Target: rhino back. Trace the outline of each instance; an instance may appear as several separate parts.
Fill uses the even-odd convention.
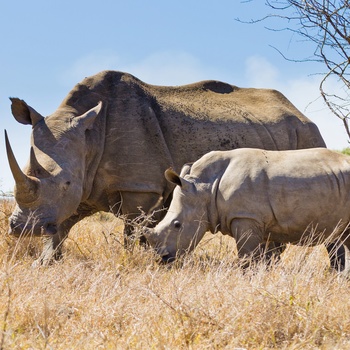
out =
[[[350,161],[348,157],[326,149],[317,149],[277,152],[258,150],[247,150],[243,149],[230,152],[231,160],[221,179],[217,195],[217,206],[222,224],[225,230],[230,231],[229,223],[236,218],[249,218],[258,223],[261,230],[267,234],[276,235],[277,239],[288,242],[300,239],[300,236],[311,223],[321,231],[326,229],[329,234],[339,222],[347,223],[350,219]]]
[[[199,83],[178,87],[150,87],[160,106],[160,110],[164,112],[171,131],[177,139],[181,139],[185,144],[191,142],[199,131],[203,132],[202,146],[208,145],[210,151],[211,135],[217,145],[215,149],[224,150],[245,147],[252,147],[276,150],[321,147],[325,147],[325,144],[316,125],[306,117],[287,99],[279,91],[264,89],[240,88],[225,83],[214,81],[204,81]],[[180,136],[176,131],[180,128]]]
[[[194,161],[207,152],[214,149],[224,150],[245,147],[255,147],[274,150],[320,147],[326,147],[316,125],[306,117],[287,99],[278,91],[266,89],[241,88],[225,83],[217,81],[204,81],[182,86],[156,86],[144,83],[130,74],[112,71],[105,71],[86,79],[75,87],[68,98],[72,100],[73,95],[79,102],[74,104],[81,108],[81,103],[88,103],[90,108],[98,99],[107,101],[109,108],[109,122],[112,127],[122,129],[135,122],[137,118],[143,120],[142,128],[147,128],[148,113],[154,113],[167,143],[175,153],[181,152],[181,146],[184,142],[186,147],[189,143],[195,147],[197,143],[203,147],[202,153],[195,152],[196,158],[189,161]]]

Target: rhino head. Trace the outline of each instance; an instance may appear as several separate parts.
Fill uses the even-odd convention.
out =
[[[93,123],[101,108],[101,103],[81,115],[76,115],[76,111],[72,107],[68,107],[45,118],[28,105],[22,100],[15,98],[11,98],[13,115],[18,122],[32,125],[30,158],[23,171],[19,167],[12,150],[6,131],[5,138],[8,161],[15,181],[14,193],[16,201],[16,207],[9,220],[10,228],[9,233],[16,236],[29,234],[49,236],[57,233],[59,225],[76,211],[81,201],[83,194],[86,155],[85,138],[85,132],[92,127]]]
[[[151,246],[153,247],[164,262],[171,262],[186,253],[194,249],[203,237],[205,233],[209,228],[207,205],[210,200],[207,191],[203,190],[201,184],[193,178],[184,176],[190,172],[190,165],[186,164],[179,175],[170,168],[165,171],[165,178],[170,182],[176,186],[170,206],[163,220],[157,224],[154,228],[144,228],[143,233]]]

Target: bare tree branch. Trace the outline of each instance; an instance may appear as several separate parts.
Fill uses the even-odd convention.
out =
[[[333,114],[342,120],[349,139],[350,135],[349,123],[350,115],[350,72],[349,68],[350,62],[350,0],[266,0],[266,4],[272,12],[266,16],[244,23],[256,23],[276,18],[283,20],[288,24],[287,28],[277,29],[269,29],[274,31],[284,30],[288,30],[314,44],[314,57],[298,59],[293,58],[288,60],[296,62],[313,60],[324,64],[327,70],[320,84],[320,92],[326,104]],[[283,57],[287,59],[281,51],[275,48]],[[333,84],[326,84],[332,80]],[[243,2],[254,2],[252,0]]]

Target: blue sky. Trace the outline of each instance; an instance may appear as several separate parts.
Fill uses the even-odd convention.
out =
[[[314,47],[287,31],[277,32],[264,29],[266,25],[282,28],[287,25],[276,20],[252,25],[240,23],[236,19],[250,20],[262,17],[270,11],[263,1],[242,2],[238,0],[203,1],[185,0],[169,1],[159,0],[141,1],[101,0],[97,1],[83,0],[63,0],[57,1],[41,0],[23,1],[14,0],[0,2],[0,114],[1,128],[8,131],[12,145],[19,163],[23,167],[28,159],[31,128],[17,123],[11,115],[9,97],[19,97],[45,116],[53,112],[73,86],[85,77],[106,69],[126,71],[149,83],[164,85],[179,85],[207,79],[217,79],[242,87],[254,87],[275,88],[284,93],[298,108],[318,125],[329,148],[340,149],[347,147],[347,138],[340,121],[330,114],[319,97],[318,85],[323,67],[314,63],[296,63],[285,60],[272,46],[276,47],[289,57],[298,59],[312,55]],[[13,181],[8,166],[4,148],[3,133],[1,129],[0,153],[0,190],[7,191],[12,189]]]

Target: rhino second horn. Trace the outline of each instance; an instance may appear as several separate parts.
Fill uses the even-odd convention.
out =
[[[5,131],[5,139],[7,155],[8,160],[10,168],[16,184],[16,193],[15,195],[18,202],[28,203],[33,201],[37,198],[37,194],[39,185],[39,180],[35,178],[27,176],[20,168],[17,162],[11,147],[6,130]]]
[[[37,178],[39,173],[41,175],[40,178],[47,177],[50,175],[45,169],[45,168],[41,166],[41,165],[38,161],[35,155],[34,149],[35,148],[31,147],[30,152],[30,161],[29,163],[30,169],[29,173],[33,173],[34,176],[34,173]]]

